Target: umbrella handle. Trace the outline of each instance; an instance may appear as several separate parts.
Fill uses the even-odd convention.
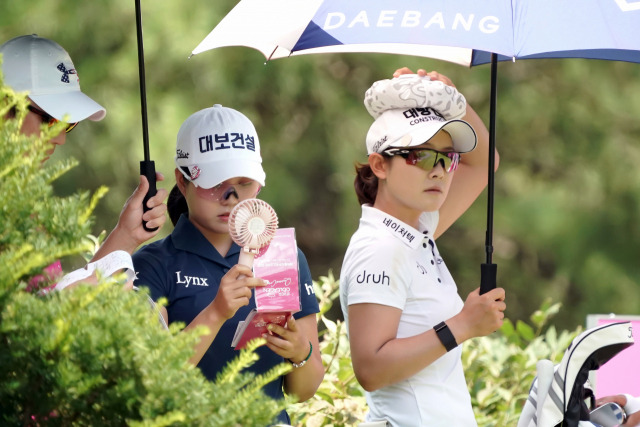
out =
[[[491,290],[496,288],[497,264],[481,264],[481,274],[480,295],[487,293]]]
[[[157,191],[156,184],[156,179],[155,162],[150,160],[140,161],[140,174],[145,176],[149,184],[149,188],[143,200],[143,212],[146,212],[151,209],[147,206],[148,200],[152,197],[156,195]],[[143,221],[143,227],[147,232],[152,232],[158,229],[158,227],[152,228],[148,228],[145,221]]]

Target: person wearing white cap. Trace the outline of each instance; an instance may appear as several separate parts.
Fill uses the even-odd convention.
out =
[[[27,92],[31,102],[28,113],[23,123],[22,130],[27,135],[39,133],[41,123],[51,126],[59,120],[68,124],[66,130],[51,140],[53,147],[48,155],[52,154],[56,145],[63,145],[66,140],[66,133],[70,132],[80,121],[87,119],[94,121],[103,120],[107,110],[81,91],[78,73],[68,53],[54,41],[33,34],[16,37],[2,44],[0,50],[3,57],[2,69],[5,84],[17,92]]]
[[[50,140],[52,147],[47,153],[46,161],[54,151],[56,146],[66,144],[66,135],[82,120],[100,121],[106,116],[106,109],[81,91],[79,81],[79,74],[66,50],[54,41],[34,34],[16,37],[3,43],[0,47],[2,58],[2,71],[4,83],[16,92],[26,92],[30,102],[27,113],[22,122],[21,132],[26,135],[39,134],[43,125],[52,126],[59,121],[67,123],[66,129]],[[149,210],[143,213],[142,202],[148,190],[148,183],[145,177],[141,176],[139,185],[126,203],[120,215],[118,223],[109,235],[92,260],[95,261],[116,250],[122,250],[131,253],[141,244],[156,235],[166,220],[166,206],[162,202],[167,196],[166,189],[159,189],[156,195],[148,201]],[[143,219],[147,224],[148,228],[157,230],[150,232],[144,229],[142,225]],[[157,180],[163,180],[162,174],[158,174]],[[12,110],[9,114],[15,116],[16,111]]]
[[[487,184],[488,152],[488,132],[480,119],[447,77],[436,72],[412,74],[406,68],[395,71],[396,78],[375,82],[365,95],[365,105],[375,120],[366,137],[368,163],[356,165],[355,191],[363,210],[359,227],[352,237],[344,258],[340,278],[340,299],[349,337],[354,373],[365,390],[369,411],[362,426],[477,426],[461,363],[461,344],[469,338],[490,334],[500,328],[504,319],[505,293],[501,287],[479,296],[479,289],[471,292],[464,303],[460,297],[455,283],[438,251],[435,240],[465,212]]]
[[[255,305],[252,288],[264,285],[264,280],[253,276],[251,268],[238,263],[241,248],[233,241],[229,233],[229,214],[240,201],[256,197],[265,183],[259,140],[254,126],[246,116],[231,108],[215,105],[192,114],[184,121],[177,134],[175,175],[178,188],[186,201],[187,211],[180,216],[171,235],[141,248],[132,256],[137,276],[135,285],[149,287],[152,299],[167,298],[167,305],[161,309],[168,323],[183,322],[188,330],[205,324],[209,331],[196,345],[192,360],[211,381],[238,353],[230,345],[239,322],[244,320]],[[283,399],[283,391],[303,401],[313,396],[323,377],[324,371],[319,351],[316,315],[319,309],[305,255],[298,249],[299,280],[301,292],[301,310],[293,315],[285,328],[272,324],[274,335],[266,336],[267,344],[256,351],[260,358],[249,370],[260,375],[287,359],[295,366],[291,372],[264,387],[265,394],[276,399]],[[284,410],[277,421],[288,424],[290,419]]]

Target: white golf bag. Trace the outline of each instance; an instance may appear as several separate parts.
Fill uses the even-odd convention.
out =
[[[571,427],[596,426],[589,419],[589,411],[594,409],[593,402],[590,409],[585,402],[590,397],[594,400],[592,390],[584,384],[587,383],[589,372],[598,369],[617,354],[634,343],[630,321],[603,325],[586,330],[575,338],[565,353],[560,363],[554,366],[551,361],[545,359],[538,362],[537,375],[533,382],[529,393],[529,397],[524,406],[517,427]]]

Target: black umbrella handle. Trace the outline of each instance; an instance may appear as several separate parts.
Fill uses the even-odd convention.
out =
[[[142,29],[140,0],[135,0],[136,25],[138,56],[140,91],[143,140],[144,160],[140,162],[140,174],[145,176],[149,184],[149,189],[143,200],[143,213],[151,209],[147,205],[149,199],[157,194],[155,163],[150,159],[146,96],[144,57]],[[156,231],[158,227],[152,229],[148,227],[146,222],[142,221],[143,227],[146,231],[151,232]]]
[[[484,263],[486,264],[481,264],[481,274],[480,295],[484,294],[496,288],[497,266],[496,264],[488,264]]]
[[[147,193],[144,198],[143,203],[143,212],[146,212],[151,209],[147,206],[147,203],[151,197],[155,196],[157,192],[156,183],[156,176],[155,165],[154,161],[146,160],[140,162],[140,174],[145,176],[149,184],[149,188]],[[146,231],[151,232],[156,231],[159,227],[152,228],[148,228],[145,221],[143,221],[143,227]]]

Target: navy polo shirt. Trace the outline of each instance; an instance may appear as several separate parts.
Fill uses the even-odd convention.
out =
[[[234,243],[224,258],[189,220],[186,216],[182,215],[171,235],[143,247],[133,255],[133,261],[137,276],[134,285],[148,287],[152,298],[157,301],[161,297],[166,297],[168,301],[167,310],[170,323],[181,322],[187,325],[215,298],[222,277],[238,262],[240,247]],[[234,350],[231,344],[238,322],[245,319],[251,309],[255,308],[255,301],[252,295],[249,305],[239,308],[234,317],[223,324],[212,344],[197,366],[209,380],[213,380],[229,361],[238,355],[238,351]],[[293,315],[297,319],[319,312],[319,308],[313,287],[311,275],[305,255],[298,248],[299,277],[301,304],[301,311]],[[258,374],[263,374],[276,365],[283,362],[283,358],[264,346],[255,350],[260,359],[247,369]],[[283,377],[265,386],[264,393],[276,399],[283,399]],[[289,424],[288,415],[284,411],[277,421]]]

